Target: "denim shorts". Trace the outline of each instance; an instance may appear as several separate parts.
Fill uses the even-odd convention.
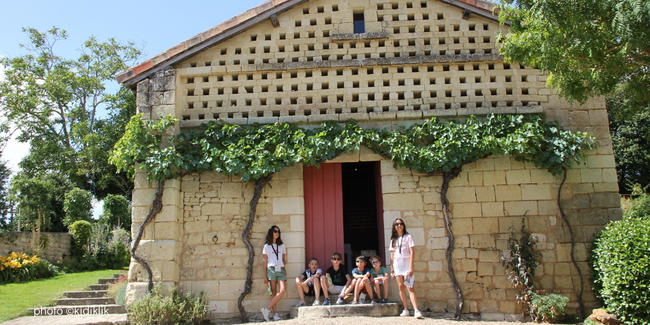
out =
[[[267,274],[268,280],[272,281],[285,280],[286,282],[286,276],[284,268],[282,268],[280,272],[276,272],[275,269],[275,267],[268,267],[267,270]]]

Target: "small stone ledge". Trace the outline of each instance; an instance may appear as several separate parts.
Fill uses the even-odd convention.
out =
[[[241,65],[241,72],[270,71],[282,71],[306,69],[312,69],[338,67],[384,66],[389,65],[419,64],[426,63],[452,63],[498,61],[503,60],[503,56],[495,53],[489,54],[464,54],[442,55],[421,55],[402,57],[370,58],[359,59],[318,61],[271,63],[248,65]],[[220,67],[213,67],[213,71],[218,68]]]
[[[286,122],[292,124],[317,124],[327,121],[334,121],[343,122],[349,120],[355,120],[360,122],[367,121],[384,121],[428,119],[432,117],[447,118],[464,117],[472,115],[479,116],[484,116],[490,114],[536,114],[543,113],[543,107],[540,105],[532,106],[511,106],[483,108],[484,107],[472,108],[461,108],[443,109],[439,108],[416,110],[410,110],[379,112],[357,113],[324,114],[314,115],[285,115],[277,117],[219,118],[213,120],[236,124],[272,124],[278,122]],[[195,128],[211,120],[205,119],[203,120],[184,120],[180,121],[180,128]]]
[[[378,39],[387,39],[391,34],[386,31],[381,31],[379,32],[373,32],[354,34],[345,33],[333,34],[330,37],[332,42],[341,41],[367,40]]]
[[[343,305],[317,306],[293,307],[290,310],[290,318],[318,318],[341,317],[368,316],[372,317],[391,316],[395,316],[399,315],[401,304],[395,303],[388,303],[384,304],[365,304],[353,305],[349,304]]]

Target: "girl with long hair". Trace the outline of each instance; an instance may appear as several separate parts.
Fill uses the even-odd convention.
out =
[[[271,314],[271,310],[274,312],[273,321],[282,320],[277,312],[276,305],[286,292],[286,274],[285,270],[286,256],[286,248],[282,241],[280,228],[274,225],[269,228],[266,237],[266,242],[263,249],[263,260],[265,280],[264,281],[265,284],[270,284],[272,294],[271,294],[269,306],[261,308],[262,315],[266,321],[270,321]]]
[[[397,280],[400,298],[403,305],[404,309],[400,316],[405,317],[409,316],[409,313],[406,294],[406,289],[408,289],[411,302],[415,310],[414,313],[415,318],[422,318],[422,313],[418,310],[417,297],[413,285],[414,259],[414,244],[412,236],[407,232],[405,223],[401,218],[397,218],[392,225],[392,232],[390,244],[391,258],[391,277]]]

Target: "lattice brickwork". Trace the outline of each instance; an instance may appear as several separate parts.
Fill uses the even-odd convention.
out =
[[[498,22],[473,14],[468,20],[462,19],[463,9],[436,1],[391,1],[362,0],[343,2],[320,0],[296,7],[277,16],[280,26],[274,29],[270,21],[264,22],[178,65],[177,97],[178,116],[186,126],[217,118],[232,120],[238,123],[286,121],[293,122],[316,122],[324,120],[417,118],[441,115],[457,115],[468,110],[475,115],[490,112],[538,112],[550,93],[544,87],[545,79],[538,70],[501,63],[494,43],[499,27]],[[366,34],[352,34],[352,15],[360,12],[364,13]]]

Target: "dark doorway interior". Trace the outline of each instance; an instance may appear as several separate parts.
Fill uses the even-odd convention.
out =
[[[375,170],[376,162],[363,162],[361,163],[342,163],[342,170],[343,217],[344,227],[344,241],[346,248],[346,255],[344,259],[351,269],[355,267],[351,262],[364,251],[369,251],[380,252],[379,235],[377,219],[377,211],[375,181]]]

